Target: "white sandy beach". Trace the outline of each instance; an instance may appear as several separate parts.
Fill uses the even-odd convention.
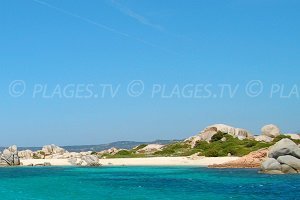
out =
[[[195,158],[183,157],[154,157],[152,158],[124,158],[104,159],[100,159],[99,163],[105,166],[205,166],[215,164],[222,164],[226,162],[235,160],[240,157],[199,157]],[[26,166],[31,164],[35,165],[40,164],[47,162],[54,166],[71,166],[67,159],[24,159],[20,161],[24,164],[22,165]]]

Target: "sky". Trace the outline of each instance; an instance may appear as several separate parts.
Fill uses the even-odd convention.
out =
[[[249,130],[254,134],[260,134],[261,127],[266,124],[277,124],[284,133],[300,131],[299,121],[300,107],[300,76],[300,22],[299,1],[287,0],[210,0],[163,0],[100,0],[0,0],[0,146],[15,144],[22,146],[39,146],[53,143],[59,145],[99,144],[122,140],[149,141],[157,139],[183,139],[196,134],[208,125],[222,123]]]

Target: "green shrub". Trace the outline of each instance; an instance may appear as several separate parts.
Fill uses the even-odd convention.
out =
[[[197,151],[191,148],[190,145],[187,144],[183,142],[176,142],[178,143],[173,143],[168,145],[161,150],[154,153],[155,156],[188,156],[194,154],[192,153],[197,153]]]
[[[204,141],[197,141],[194,148],[197,149],[205,150],[210,148],[210,144],[208,142]]]
[[[34,153],[33,154],[33,159],[40,159],[40,157],[36,155],[38,154]]]
[[[256,141],[252,140],[250,141],[248,141],[245,145],[245,147],[252,147],[256,145],[258,143]]]
[[[128,150],[120,150],[119,152],[114,155],[119,156],[128,156],[132,154],[132,152]]]
[[[287,136],[287,135],[280,134],[280,135],[274,138],[273,143],[275,143],[285,138],[291,139],[291,136]]]
[[[229,152],[232,156],[242,156],[246,155],[251,152],[263,148],[268,147],[272,145],[272,143],[256,142],[258,141],[248,139],[240,140],[228,134],[224,134],[226,135],[222,135],[226,138],[226,142],[223,142],[219,140],[214,142],[208,143],[204,141],[198,141],[195,146],[195,149],[202,153],[203,155],[208,156],[227,156]],[[217,137],[220,138],[220,136]]]
[[[297,140],[293,140],[296,144],[300,144],[300,140],[299,139]]]
[[[210,149],[204,153],[204,156],[209,157],[218,157],[219,155],[219,151],[218,151],[215,149]]]
[[[166,145],[161,151],[158,151],[151,154],[145,154],[141,152],[137,154],[136,151],[143,148],[147,145],[145,144],[140,145],[134,149],[130,150],[120,150],[117,154],[113,155],[102,155],[108,158],[133,158],[138,157],[169,156],[189,156],[196,153],[209,157],[227,156],[229,153],[234,156],[243,156],[248,154],[253,151],[273,145],[276,141],[269,143],[263,142],[259,142],[252,139],[247,139],[241,140],[225,133],[219,132],[212,137],[211,143],[204,141],[198,141],[193,148],[188,144],[184,142],[178,142]],[[276,138],[278,141],[283,138],[288,138],[288,136],[281,135]],[[221,141],[223,137],[227,138],[225,142]],[[300,143],[300,141],[295,141]]]
[[[220,131],[219,131],[211,137],[211,142],[215,142],[220,140],[228,133],[224,133]]]

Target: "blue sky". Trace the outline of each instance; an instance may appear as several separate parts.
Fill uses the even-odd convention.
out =
[[[288,93],[294,85],[300,86],[299,76],[300,70],[300,24],[299,1],[259,0],[244,1],[234,0],[229,1],[175,0],[154,1],[138,0],[91,0],[87,1],[79,0],[1,0],[0,12],[0,128],[1,136],[0,145],[16,144],[22,146],[34,146],[54,143],[59,145],[96,144],[122,140],[148,141],[158,139],[181,139],[195,134],[206,126],[215,123],[223,123],[248,129],[257,135],[264,124],[275,123],[285,132],[299,131],[300,99],[295,96],[288,98],[269,98],[271,84],[284,84],[284,93]],[[171,88],[175,85],[196,84],[238,84],[243,88],[250,80],[260,80],[264,85],[264,91],[258,97],[250,98],[240,89],[234,97],[200,99],[194,98],[153,98],[149,96],[153,84],[164,84]],[[74,98],[33,98],[31,89],[37,84],[46,84],[50,92],[56,85],[77,84],[90,84],[121,84],[120,92],[114,97],[80,99]],[[136,98],[129,97],[126,93],[126,85],[133,80],[142,80],[145,86],[144,94]],[[26,92],[18,98],[12,97],[9,92],[9,86],[15,80],[23,80],[26,84]]]

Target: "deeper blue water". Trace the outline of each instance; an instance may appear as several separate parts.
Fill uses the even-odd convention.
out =
[[[300,199],[300,175],[272,175],[258,174],[256,169],[212,169],[193,167],[103,167],[97,168],[63,167],[18,167],[16,168],[0,168],[0,199],[10,200],[11,199],[53,199],[57,200],[96,199],[107,199],[111,200],[118,199],[156,199],[160,200],[175,199],[238,199]]]

